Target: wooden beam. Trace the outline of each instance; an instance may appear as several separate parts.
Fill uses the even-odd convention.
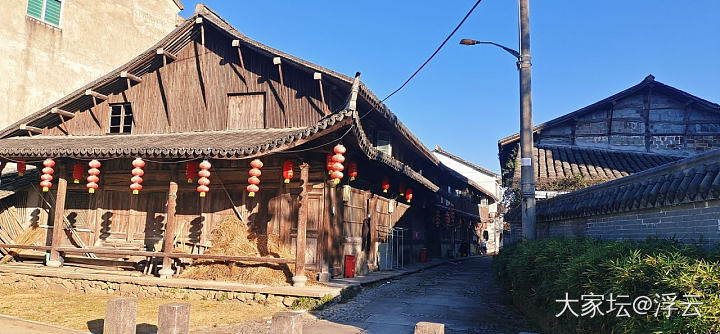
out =
[[[56,107],[53,107],[50,112],[56,114],[61,115],[59,116],[63,117],[67,119],[71,119],[74,118],[75,114],[74,113],[63,110]]]
[[[245,69],[244,62],[241,50],[240,44],[240,40],[233,40],[232,42],[232,46],[237,48],[238,55],[239,57],[240,65],[243,70]]]
[[[322,74],[319,72],[315,72],[313,78],[314,76],[314,80],[317,80],[319,85],[320,94],[322,105],[323,113],[326,115],[330,114],[325,102],[323,85],[322,80]]]
[[[282,85],[284,85],[283,75],[281,62],[281,58],[279,57],[274,57],[273,60],[273,64],[276,65],[277,65],[279,73],[280,83]]]
[[[67,187],[67,178],[61,166],[59,173],[56,173],[57,179],[57,189],[54,206],[53,229],[51,243],[51,249],[50,258],[46,265],[52,267],[58,267],[61,265],[60,256],[58,249],[63,241],[65,212],[65,206]]]
[[[122,71],[120,74],[120,77],[123,78],[127,78],[131,80],[139,83],[142,82],[142,78],[141,78],[126,71]]]
[[[27,125],[28,124],[21,124],[19,127],[20,130],[26,130],[31,137],[33,133],[39,134],[42,134],[43,130],[40,128],[35,127]]]
[[[300,195],[300,206],[298,212],[298,219],[296,243],[295,271],[293,279],[293,285],[301,287],[305,285],[306,278],[305,275],[305,263],[306,242],[306,237],[308,202],[309,173],[309,166],[306,162],[300,165],[300,179],[302,183],[302,189]]]
[[[163,56],[163,65],[167,65],[167,58],[174,60],[172,61],[177,60],[177,56],[173,54],[168,52],[162,48],[158,48],[156,51],[156,54]]]
[[[176,220],[175,216],[176,212],[176,206],[178,187],[176,172],[176,164],[171,164],[167,206],[166,225],[163,240],[163,263],[162,268],[160,271],[160,276],[164,278],[169,278],[173,276],[172,262],[169,256],[172,252],[174,247]]]
[[[277,263],[294,263],[295,259],[262,257],[235,256],[225,255],[203,254],[171,253],[168,257],[173,258],[195,259],[237,262]],[[164,252],[141,251],[121,249],[98,248],[90,247],[86,248],[64,247],[55,247],[56,251],[60,252],[76,254],[92,253],[97,255],[124,256],[153,257],[158,257],[163,256]],[[52,246],[25,245],[23,244],[10,244],[0,243],[0,248],[9,249],[16,249],[53,250]]]
[[[195,24],[200,24],[201,36],[201,44],[204,45],[205,45],[205,34],[204,30],[203,19],[202,17],[198,17],[197,19],[196,17]]]
[[[85,91],[85,95],[94,97],[95,98],[99,98],[104,100],[108,100],[108,96],[100,93],[96,91],[89,89]]]

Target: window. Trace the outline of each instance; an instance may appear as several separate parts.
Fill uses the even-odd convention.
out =
[[[378,130],[376,134],[376,148],[381,151],[391,156],[392,154],[391,135],[389,131]]]
[[[131,133],[133,120],[132,109],[130,103],[124,103],[122,104],[111,104],[110,123],[109,129],[109,133]]]
[[[60,22],[62,2],[61,0],[28,0],[27,14],[30,16],[55,26],[59,26]]]
[[[248,93],[246,94],[232,94],[228,96],[228,108],[227,129],[258,129],[265,128],[265,93]]]

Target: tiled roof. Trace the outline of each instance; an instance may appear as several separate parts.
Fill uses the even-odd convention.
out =
[[[499,175],[494,172],[482,167],[453,154],[443,149],[437,144],[433,151],[446,156],[459,162],[469,167],[486,174],[497,177]]]
[[[534,148],[533,163],[535,167],[536,186],[537,190],[572,190],[560,188],[564,179],[580,177],[592,184],[599,183],[619,178],[672,162],[681,159],[681,157],[648,153],[599,149],[574,146],[550,145],[540,145]],[[520,177],[520,164],[516,163],[514,175],[514,180],[518,181]]]
[[[536,206],[537,222],[548,222],[630,211],[642,209],[674,205],[684,203],[720,199],[720,150],[715,150],[704,154],[674,162],[598,185],[575,191],[537,202]],[[505,219],[509,222],[520,222],[520,211],[517,207],[506,214]]]
[[[66,157],[80,159],[134,157],[174,159],[199,158],[230,158],[243,159],[282,151],[314,139],[346,126],[351,126],[362,150],[369,159],[378,161],[422,184],[432,191],[437,191],[438,187],[419,173],[396,159],[377,150],[366,137],[361,127],[357,110],[344,110],[325,117],[312,126],[304,128],[258,129],[155,134],[129,135],[71,136],[49,136],[15,137],[0,139],[0,157],[9,158],[25,158]]]

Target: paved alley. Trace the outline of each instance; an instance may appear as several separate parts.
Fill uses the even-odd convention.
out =
[[[333,334],[340,333],[412,333],[416,322],[423,321],[438,322],[446,324],[446,333],[516,333],[533,330],[512,307],[502,304],[499,287],[493,280],[490,257],[478,257],[455,263],[451,263],[435,267],[418,273],[379,283],[372,287],[364,288],[357,296],[347,303],[336,304],[322,311],[313,312],[314,317],[308,316],[304,325],[305,333]],[[236,325],[231,328],[217,329],[211,333],[260,333],[269,331],[269,324],[267,320]]]

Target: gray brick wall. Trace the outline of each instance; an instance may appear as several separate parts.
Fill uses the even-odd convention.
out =
[[[667,238],[674,238],[689,243],[699,243],[705,245],[720,244],[720,200],[712,200],[636,211],[577,219],[538,224],[538,231],[539,237],[577,237],[584,236],[602,239],[619,239],[642,240],[652,237]]]

